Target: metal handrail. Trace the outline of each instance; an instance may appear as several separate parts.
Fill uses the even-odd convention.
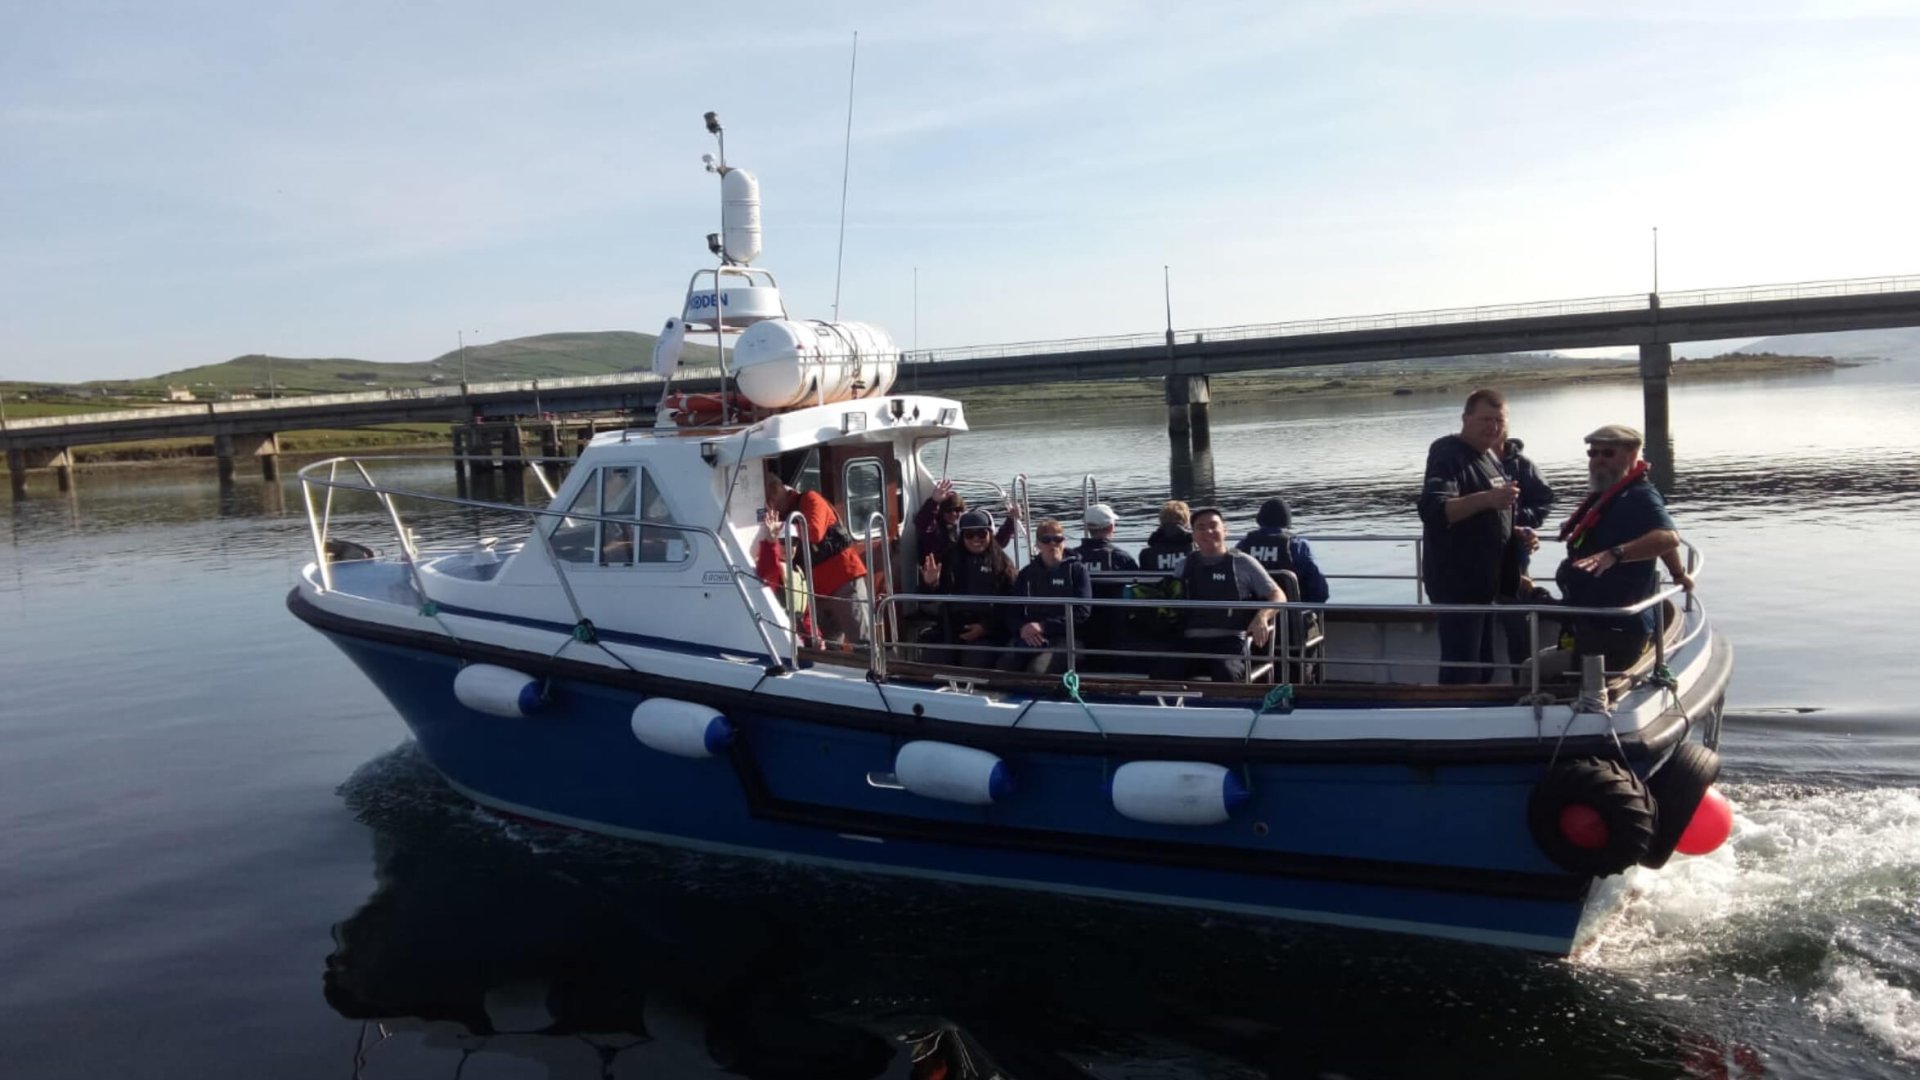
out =
[[[909,601],[945,604],[1000,606],[1060,606],[1066,614],[1068,665],[1073,666],[1076,657],[1111,656],[1148,659],[1189,657],[1189,653],[1154,650],[1078,648],[1074,643],[1072,607],[1138,609],[1276,611],[1267,656],[1292,658],[1291,627],[1286,613],[1326,613],[1333,605],[1293,601],[1153,599],[952,595],[919,593],[887,596],[886,606]],[[1579,616],[1630,618],[1657,604],[1663,626],[1654,638],[1656,664],[1664,665],[1664,602],[1681,590],[1669,584],[1642,601],[1623,607],[1579,607],[1561,604],[1339,604],[1341,614],[1458,614],[1527,616],[1533,656],[1539,654],[1539,621],[1543,616],[1561,619]],[[1530,665],[1498,662],[1320,657],[1313,662],[1333,666],[1377,667],[1428,666],[1525,670]],[[1021,647],[943,643],[939,646],[996,654],[1021,652]],[[1530,692],[1540,693],[1538,664],[1532,666]],[[1703,629],[1698,624],[1675,647],[1691,642]],[[877,660],[876,677],[886,678],[884,657]],[[876,656],[884,650],[877,642],[872,651]],[[1312,646],[1313,640],[1300,642],[1301,649]],[[895,642],[911,648],[921,647],[916,643]]]
[[[765,647],[770,663],[779,664],[781,655],[741,580],[743,575],[759,582],[756,574],[738,564],[716,530],[702,526],[668,522],[647,521],[586,512],[505,504],[378,485],[365,467],[364,461],[397,460],[415,463],[437,459],[397,455],[385,455],[366,458],[340,457],[310,463],[295,474],[301,482],[323,588],[332,591],[332,577],[325,549],[331,510],[331,493],[335,490],[364,491],[385,505],[402,547],[402,554],[423,606],[432,600],[418,571],[417,553],[393,500],[400,498],[523,515],[534,518],[533,531],[539,536],[576,616],[580,612],[565,578],[565,569],[552,550],[549,532],[540,530],[540,522],[549,519],[568,519],[687,533],[707,539],[727,572],[736,594]],[[327,518],[316,517],[311,490],[315,486],[328,489]],[[355,466],[365,483],[339,480],[336,469],[343,463]],[[798,626],[790,626],[787,633],[797,641]],[[326,467],[329,476],[308,475]],[[809,548],[809,591],[811,587],[811,564]]]

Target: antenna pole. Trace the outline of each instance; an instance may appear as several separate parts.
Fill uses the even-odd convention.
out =
[[[1659,281],[1658,277],[1659,269],[1658,225],[1652,227],[1652,292],[1657,295],[1659,291]]]
[[[833,321],[839,322],[841,275],[844,257],[844,241],[850,157],[851,131],[853,115],[855,76],[857,69],[857,48],[858,36],[856,30],[853,35],[852,55],[850,63],[849,84],[849,96],[843,165],[843,184],[833,308]]]
[[[1166,340],[1170,358],[1174,347],[1174,331],[1171,310],[1170,287],[1170,268],[1163,263],[1163,290],[1165,298],[1166,314]]]

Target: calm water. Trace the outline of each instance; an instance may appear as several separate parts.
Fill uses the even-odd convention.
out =
[[[1592,951],[1568,963],[1448,945],[696,858],[500,820],[451,795],[406,741],[402,724],[345,660],[281,606],[308,543],[295,494],[250,482],[222,495],[208,470],[85,472],[71,500],[37,480],[34,498],[7,507],[0,580],[0,1076],[598,1077],[910,1075],[908,1038],[938,1032],[1014,1077],[1891,1077],[1920,1070],[1920,666],[1910,656],[1916,593],[1908,558],[1920,511],[1920,370],[1885,365],[1828,376],[1682,389],[1673,399],[1681,472],[1671,502],[1685,533],[1709,554],[1700,594],[1740,651],[1724,754],[1739,827],[1726,850],[1635,878],[1635,896]],[[1216,495],[1242,529],[1268,494],[1285,493],[1307,533],[1412,530],[1410,502],[1427,442],[1454,426],[1465,388],[1442,397],[1215,408]],[[1032,477],[1036,506],[1068,509],[1087,470],[1137,531],[1168,485],[1159,409],[993,419],[953,453],[956,473]],[[1532,392],[1513,398],[1514,424],[1552,482],[1571,493],[1582,468],[1580,433],[1640,413],[1635,387]],[[1407,547],[1317,543],[1322,564],[1333,573],[1408,569]],[[1334,580],[1335,599],[1411,593]],[[414,468],[410,483],[450,485],[435,469]]]

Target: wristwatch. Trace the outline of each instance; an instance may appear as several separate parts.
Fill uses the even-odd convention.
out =
[[[1608,549],[1608,553],[1613,557],[1616,563],[1622,563],[1626,561],[1624,555],[1624,547],[1621,545],[1616,545]]]

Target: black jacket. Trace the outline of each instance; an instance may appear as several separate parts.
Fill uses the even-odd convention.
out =
[[[1164,573],[1171,572],[1172,566],[1185,557],[1193,550],[1193,540],[1190,528],[1176,525],[1162,525],[1150,536],[1147,544],[1140,553],[1139,566],[1141,570]]]
[[[1423,527],[1424,545],[1423,580],[1431,600],[1441,603],[1490,603],[1497,595],[1511,595],[1517,586],[1518,564],[1513,539],[1514,514],[1512,510],[1484,510],[1449,524],[1444,504],[1452,498],[1486,491],[1506,480],[1494,455],[1476,450],[1457,435],[1447,435],[1430,445],[1422,491],[1417,504]]]
[[[1538,530],[1547,522],[1554,499],[1553,489],[1546,482],[1533,462],[1523,453],[1517,452],[1502,459],[1502,467],[1507,476],[1520,484],[1520,497],[1514,511],[1514,525]]]
[[[1020,572],[1012,592],[1017,596],[1089,599],[1092,594],[1090,575],[1085,564],[1078,559],[1066,559],[1050,569],[1038,556]],[[1050,645],[1065,645],[1065,616],[1071,609],[1076,636],[1080,636],[1091,613],[1091,605],[1036,604],[1005,607],[1009,635],[1017,636],[1020,627],[1028,622],[1038,622]]]

